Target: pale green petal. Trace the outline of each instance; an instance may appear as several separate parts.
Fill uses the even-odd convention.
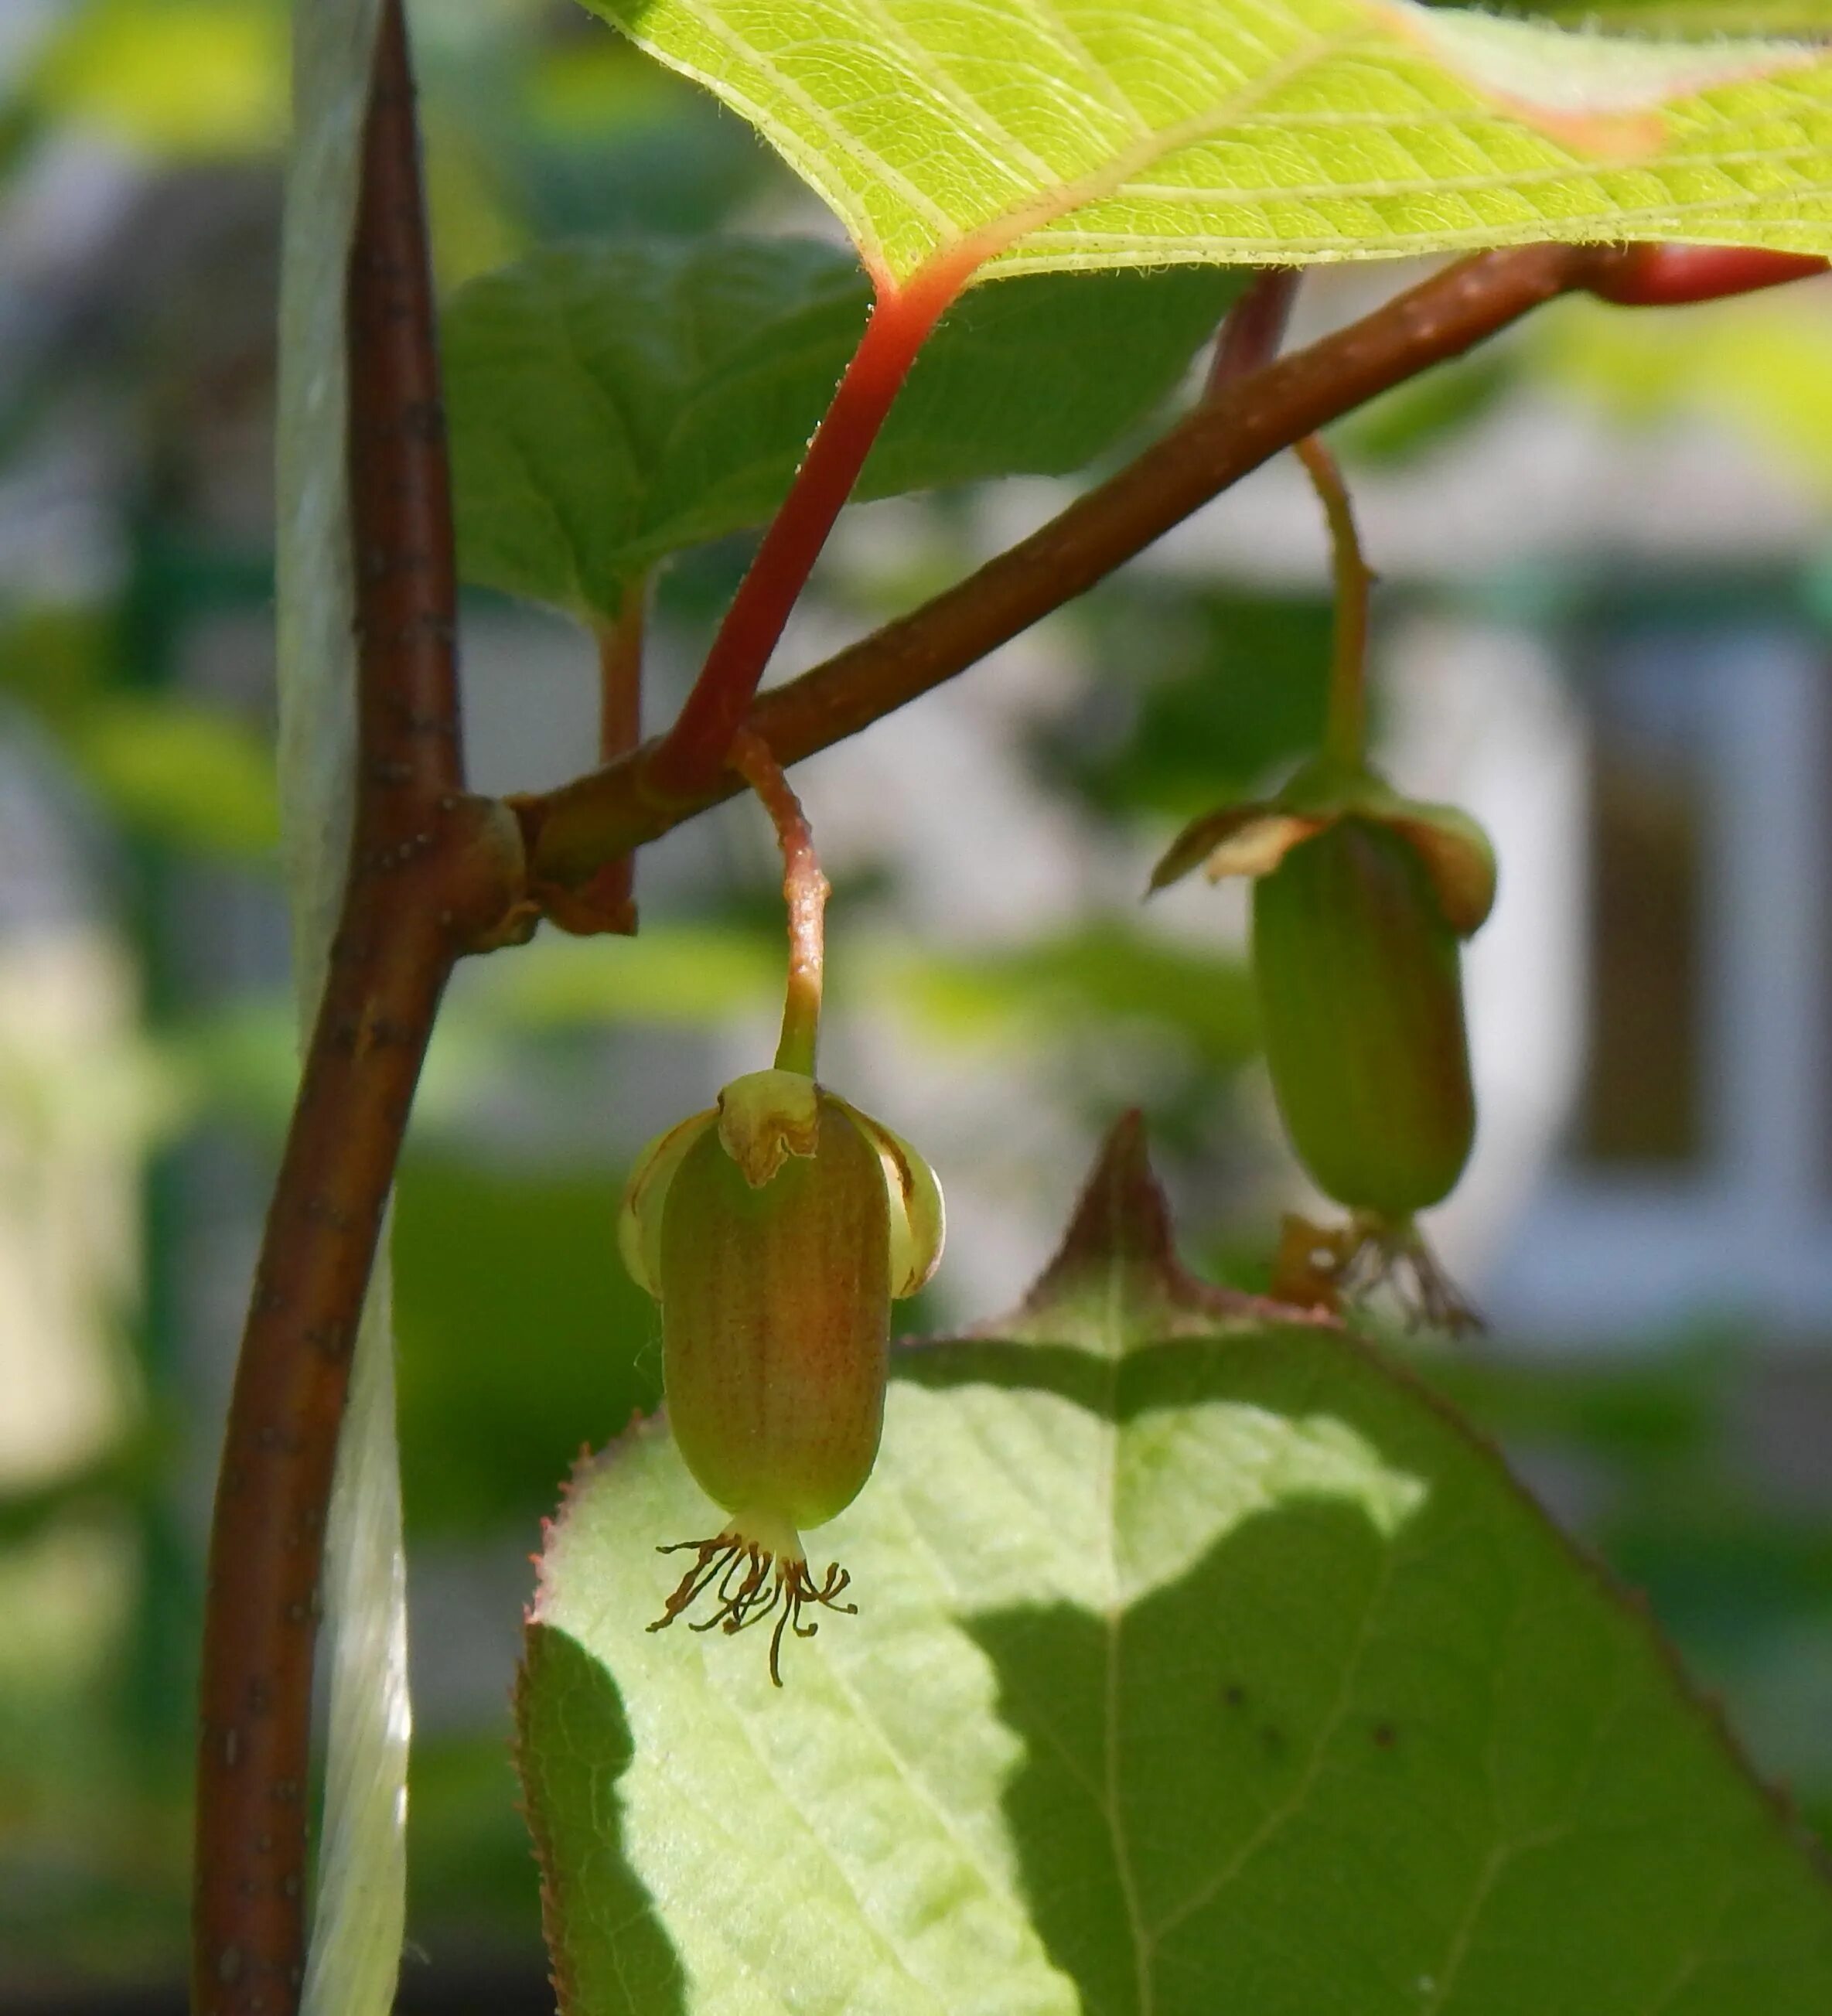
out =
[[[941,1257],[945,1233],[945,1204],[939,1183],[927,1160],[901,1136],[845,1101],[828,1094],[856,1123],[878,1154],[884,1175],[890,1217],[891,1295],[896,1300],[913,1294],[930,1279]]]
[[[1154,893],[1178,881],[1200,864],[1211,882],[1235,876],[1257,877],[1276,868],[1291,847],[1313,835],[1325,822],[1321,819],[1283,809],[1276,802],[1252,802],[1222,808],[1198,817],[1184,829],[1154,868],[1147,893]]]
[[[682,1159],[700,1136],[718,1118],[717,1109],[707,1109],[693,1115],[657,1137],[643,1151],[628,1179],[619,1210],[617,1233],[619,1252],[631,1276],[658,1301],[661,1299],[660,1256],[662,1211],[669,1183]]]
[[[1410,844],[1424,867],[1446,920],[1460,937],[1470,937],[1486,920],[1494,904],[1498,871],[1493,848],[1481,826],[1470,816],[1456,806],[1405,801],[1384,816],[1386,823]]]

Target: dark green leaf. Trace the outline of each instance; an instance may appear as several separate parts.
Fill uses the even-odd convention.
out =
[[[408,1162],[399,1187],[394,1241],[404,1496],[413,1532],[498,1532],[506,1520],[533,1523],[585,1434],[613,1435],[657,1398],[660,1380],[659,1330],[652,1303],[629,1280],[615,1254],[615,1216],[621,1183],[609,1173],[496,1173],[457,1160],[419,1157]]]
[[[723,239],[689,244],[620,240],[548,249],[459,291],[445,318],[462,565],[468,579],[568,609],[590,622],[615,614],[626,581],[666,553],[763,521],[779,502],[865,325],[869,290],[851,255],[815,241]],[[1174,384],[1239,284],[1233,273],[1194,271],[1086,279],[1046,275],[974,291],[944,320],[917,365],[865,470],[858,494],[865,499],[1010,473],[1060,473],[1078,467],[1143,416]]]

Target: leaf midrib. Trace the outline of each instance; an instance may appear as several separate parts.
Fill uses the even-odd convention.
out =
[[[1125,1607],[1118,1547],[1118,1483],[1121,1436],[1119,1423],[1119,1387],[1121,1365],[1130,1344],[1125,1321],[1125,1282],[1123,1264],[1118,1255],[1108,1266],[1104,1319],[1107,1333],[1106,1485],[1108,1598],[1105,1610],[1106,1651],[1103,1718],[1104,1802],[1113,1842],[1116,1876],[1133,1948],[1137,2016],[1152,2016],[1155,2007],[1154,1939],[1144,1920],[1125,1816],[1119,1756],[1119,1709],[1122,1635]]]
[[[1039,193],[1034,200],[959,236],[957,245],[930,255],[932,263],[971,253],[976,270],[1017,245],[1021,239],[1082,209],[1123,193],[1143,168],[1217,136],[1240,122],[1243,115],[1322,63],[1374,36],[1372,28],[1335,36],[1317,36],[1216,105],[1173,126],[1147,131],[1131,148],[1120,151],[1089,175]]]

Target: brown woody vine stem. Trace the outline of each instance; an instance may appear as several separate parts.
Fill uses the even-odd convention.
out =
[[[1540,245],[1476,255],[1446,268],[1349,327],[1252,373],[1224,384],[1144,452],[1031,536],[918,610],[754,701],[747,721],[785,765],[842,740],[957,674],[1103,578],[1278,452],[1390,387],[1463,351],[1552,298],[1609,274],[1624,255],[1619,249]],[[653,838],[740,787],[729,772],[683,797],[653,788],[646,750],[542,797],[517,801],[535,873],[544,882],[576,887],[606,860]]]
[[[450,512],[409,59],[399,0],[383,0],[347,295],[351,372],[348,437],[355,564],[358,671],[356,805],[346,892],[261,1251],[231,1400],[210,1543],[201,1687],[193,1910],[193,2007],[200,2016],[285,2016],[297,2008],[303,1964],[311,1681],[324,1517],[354,1345],[382,1215],[437,1003],[455,958],[502,937],[516,884],[516,835],[502,808],[464,794],[454,656],[455,589]]]

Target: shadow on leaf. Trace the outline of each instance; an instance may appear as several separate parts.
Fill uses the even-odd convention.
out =
[[[634,1755],[631,1733],[619,1690],[606,1669],[563,1630],[538,1623],[530,1626],[517,1685],[521,1762],[527,1808],[542,1874],[542,1916],[560,2010],[605,2016],[685,2016],[687,2005],[682,1963],[649,1891],[631,1867],[626,1854],[617,1784]]]

